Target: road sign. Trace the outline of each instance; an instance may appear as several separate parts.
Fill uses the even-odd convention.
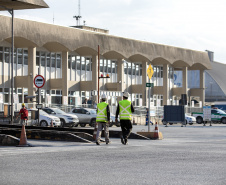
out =
[[[211,106],[203,106],[203,120],[206,121],[211,121]]]
[[[151,64],[150,64],[147,70],[147,72],[149,79],[151,79],[154,72],[153,71]]]
[[[154,84],[152,83],[146,83],[146,87],[154,87]]]
[[[44,86],[45,82],[45,80],[43,76],[41,75],[37,75],[36,77],[35,75],[34,81],[34,85],[38,88],[42,88]]]

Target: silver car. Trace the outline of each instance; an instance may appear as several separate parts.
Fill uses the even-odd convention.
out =
[[[73,114],[74,114],[78,117],[80,126],[83,127],[87,126],[85,125],[88,124],[90,125],[88,126],[95,127],[97,112],[96,114],[96,109],[86,108],[81,107],[77,107],[77,108],[72,109],[70,113]],[[110,127],[114,125],[115,125],[118,127],[120,126],[120,122],[118,118],[118,122],[116,125],[115,121],[115,115],[111,114],[110,115]]]
[[[96,122],[96,118],[97,114],[96,113],[96,109],[85,108],[81,107],[77,107],[77,108],[72,109],[70,113],[73,114],[74,114],[78,117],[80,126],[83,127],[85,127],[87,123],[88,124],[92,127],[94,127]]]

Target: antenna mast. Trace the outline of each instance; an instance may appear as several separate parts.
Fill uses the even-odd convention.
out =
[[[73,16],[73,18],[76,18],[77,24],[77,26],[80,25],[80,18],[82,18],[82,16],[80,14],[80,0],[78,0],[78,16]]]

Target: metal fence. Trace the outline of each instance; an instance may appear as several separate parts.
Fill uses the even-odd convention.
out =
[[[135,111],[133,114],[133,118],[132,122],[135,124],[141,125],[145,125],[146,123],[147,108],[143,106],[139,107],[134,107]],[[162,106],[158,107],[151,107],[151,111],[155,113],[153,114],[155,115],[151,116],[151,122],[153,123],[157,122],[160,124],[162,123],[162,119],[164,114],[164,107]],[[44,108],[45,107],[52,107],[58,108],[68,113],[68,112],[72,112],[70,111],[76,106],[71,105],[53,104],[42,104]],[[186,106],[185,108],[185,112],[190,115],[191,115],[192,112],[202,112],[202,108],[196,107],[190,107]],[[25,103],[25,105],[27,108],[31,108],[35,109],[36,108],[36,104],[34,103]],[[91,104],[82,104],[75,107],[93,108],[95,107]],[[110,112],[115,115],[117,107],[115,106],[110,106]],[[15,104],[14,107],[15,112],[18,112],[21,108],[21,104]],[[0,104],[0,118],[2,113],[3,115],[4,109],[4,105],[7,105],[5,104]],[[8,108],[9,113],[10,115],[10,105]]]

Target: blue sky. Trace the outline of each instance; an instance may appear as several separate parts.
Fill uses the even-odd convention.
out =
[[[226,22],[224,19],[226,16],[226,0],[170,0],[119,0],[80,0],[80,11],[82,18],[80,22],[82,25],[84,20],[86,21],[86,25],[109,30],[110,34],[119,36],[151,42],[179,47],[202,51],[209,50],[214,52],[215,60],[222,63],[226,63]],[[48,9],[25,10],[15,11],[15,17],[20,18],[44,22],[53,24],[53,16],[54,18],[54,24],[66,26],[76,25],[76,21],[73,17],[74,15],[78,15],[78,0],[44,0],[51,7]],[[0,14],[9,15],[7,12],[0,12]]]

